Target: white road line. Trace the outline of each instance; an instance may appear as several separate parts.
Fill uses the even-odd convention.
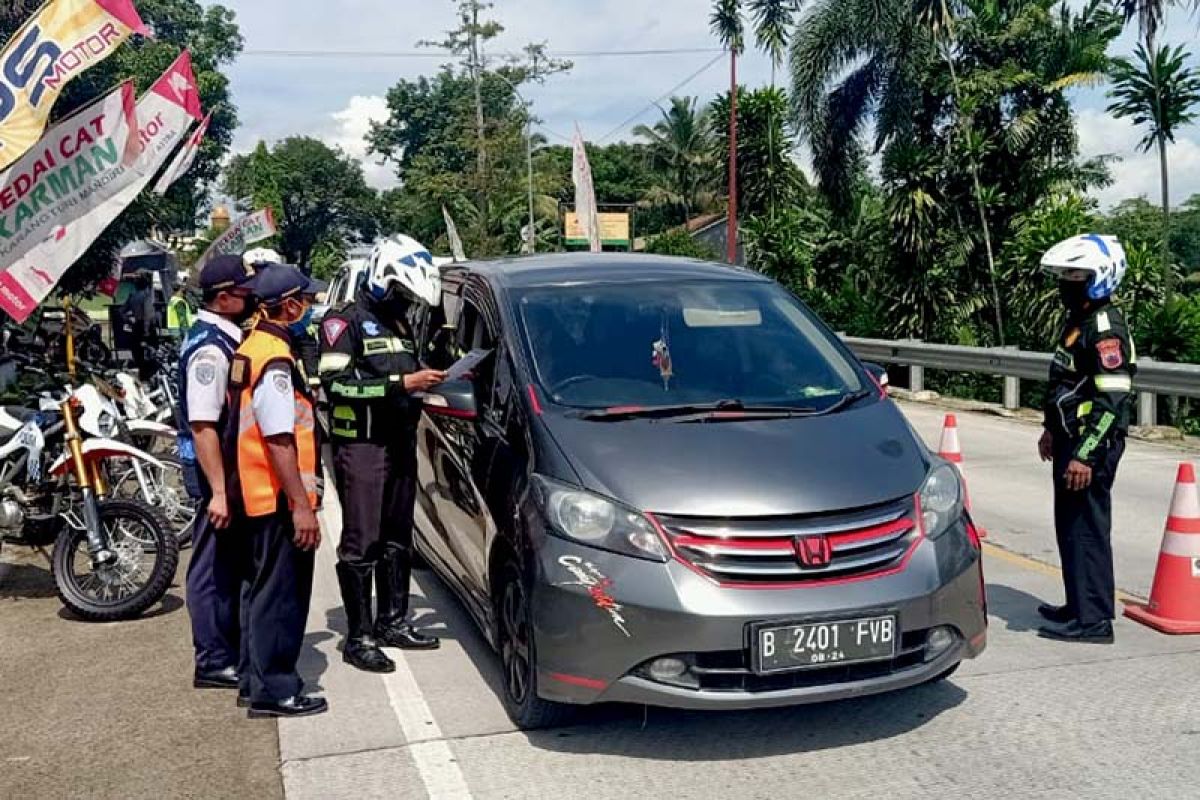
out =
[[[396,671],[382,676],[392,709],[407,742],[409,751],[428,795],[433,800],[471,800],[472,796],[448,742],[444,738],[439,726],[402,652],[390,650],[389,654],[396,663]],[[325,474],[327,491],[325,506],[322,512],[325,534],[331,540],[341,528],[341,510],[331,469],[327,467]]]
[[[406,660],[402,654],[395,654],[396,671],[383,677],[394,713],[409,744],[409,750],[430,798],[434,800],[469,800],[471,796],[468,786],[448,743],[445,739]]]

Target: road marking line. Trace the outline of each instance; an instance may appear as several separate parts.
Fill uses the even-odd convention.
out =
[[[991,557],[995,557],[1022,568],[1048,576],[1061,578],[1062,574],[1061,569],[1048,564],[1003,548],[991,542],[983,542],[986,553]],[[1124,602],[1145,602],[1145,598],[1141,598],[1118,589],[1116,596],[1117,600]]]
[[[396,654],[396,671],[383,677],[392,708],[408,743],[411,755],[430,798],[452,798],[456,800],[469,800],[472,796],[448,742],[445,739],[403,654]]]

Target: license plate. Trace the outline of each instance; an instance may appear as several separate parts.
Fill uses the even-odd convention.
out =
[[[889,615],[869,618],[758,627],[755,640],[757,672],[764,673],[890,659],[895,655],[898,628],[896,616]]]

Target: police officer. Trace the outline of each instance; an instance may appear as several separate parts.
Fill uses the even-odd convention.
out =
[[[445,373],[421,368],[407,315],[414,303],[440,303],[440,276],[427,249],[407,236],[397,236],[377,243],[368,261],[368,279],[353,302],[326,315],[321,326],[319,372],[331,406],[330,423],[335,475],[344,516],[336,569],[348,622],[348,635],[343,651],[343,661],[368,672],[391,672],[396,667],[379,646],[413,649],[436,649],[439,640],[416,630],[407,620],[412,553],[412,531],[415,496],[415,429],[421,406],[413,393],[426,391],[442,381]],[[372,583],[377,603],[372,604]]]
[[[1067,315],[1051,367],[1043,433],[1038,448],[1043,461],[1053,461],[1056,530],[1067,600],[1063,606],[1041,605],[1038,612],[1051,623],[1039,629],[1040,636],[1059,640],[1098,643],[1112,643],[1115,593],[1111,539],[1111,491],[1124,447],[1133,395],[1132,385],[1137,355],[1124,317],[1111,301],[1126,271],[1125,251],[1115,237],[1090,234],[1066,239],[1047,252],[1041,261],[1044,269],[1058,278],[1058,287]]]
[[[215,258],[205,265],[199,276],[204,305],[181,348],[178,426],[178,445],[187,489],[199,508],[192,539],[192,555],[187,574],[187,601],[195,653],[194,685],[198,688],[237,688],[240,639],[239,615],[242,584],[249,553],[243,528],[238,524],[226,493],[226,468],[221,449],[221,438],[226,422],[226,388],[231,359],[243,336],[239,325],[249,319],[254,310],[255,272],[234,255]]]
[[[302,695],[302,682],[296,667],[304,636],[311,595],[315,551],[322,540],[317,519],[319,454],[312,398],[298,368],[294,343],[310,305],[303,297],[310,287],[307,277],[294,267],[273,264],[264,269],[256,290],[261,303],[260,316],[232,359],[229,381],[229,420],[225,440],[226,459],[236,464],[229,493],[240,501],[253,554],[253,575],[247,597],[240,701],[248,705],[250,718],[307,716],[328,710],[326,700]]]

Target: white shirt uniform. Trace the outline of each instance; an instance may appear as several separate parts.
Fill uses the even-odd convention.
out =
[[[217,423],[225,405],[230,366],[229,359],[217,345],[207,345],[198,349],[190,360],[187,374],[186,387],[189,423]],[[229,320],[208,310],[200,310],[196,319],[215,325],[236,343],[240,343],[242,339],[242,330]]]
[[[253,412],[263,437],[294,433],[296,420],[295,399],[291,369],[281,364],[270,367],[266,370],[253,393]]]

